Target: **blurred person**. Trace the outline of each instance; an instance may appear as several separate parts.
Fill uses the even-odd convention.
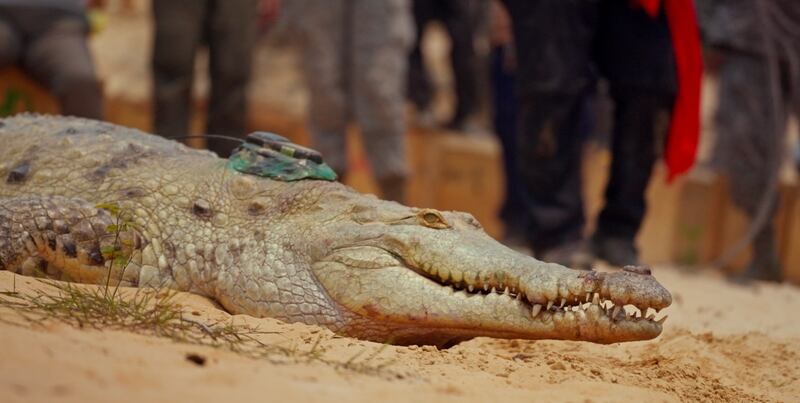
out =
[[[152,2],[155,32],[152,59],[152,66],[154,82],[154,97],[153,124],[155,133],[168,137],[180,137],[189,135],[190,116],[192,109],[192,86],[194,79],[195,57],[200,45],[207,45],[209,53],[210,90],[205,133],[242,138],[245,134],[247,110],[247,88],[251,75],[251,67],[258,26],[259,11],[275,13],[276,0],[260,5],[259,0],[157,0]],[[208,137],[206,141],[207,148],[225,159],[238,143],[222,139]]]
[[[518,162],[523,182],[529,219],[527,238],[537,258],[577,268],[588,268],[597,257],[617,266],[640,263],[635,239],[646,211],[645,192],[670,114],[673,109],[665,158],[671,177],[688,170],[693,162],[699,127],[699,86],[701,67],[694,10],[690,0],[584,0],[572,1],[550,0],[505,0],[511,17],[516,48],[519,108]],[[615,107],[611,144],[612,161],[605,196],[605,205],[598,218],[597,227],[588,243],[584,238],[585,218],[581,190],[582,113],[586,112],[586,95],[594,86],[598,74],[608,80]]]
[[[404,110],[404,93],[407,68],[407,54],[413,35],[409,1],[405,0],[330,0],[322,2],[311,0],[293,0],[284,4],[295,8],[293,14],[298,16],[296,23],[303,59],[303,67],[310,94],[309,126],[313,144],[324,156],[328,164],[345,180],[347,174],[346,127],[352,119],[360,126],[365,151],[383,198],[402,202],[405,198],[405,185],[409,169],[406,156]]]
[[[778,205],[777,193],[780,169],[788,154],[785,141],[787,117],[791,114],[797,115],[800,110],[800,4],[793,0],[767,0],[759,2],[748,0],[705,0],[698,3],[704,40],[712,52],[711,56],[718,78],[718,107],[715,119],[717,137],[712,157],[712,166],[729,178],[729,192],[734,205],[754,220],[762,207],[766,209],[752,240],[753,255],[741,278],[780,281],[782,276],[775,237],[774,219]]]
[[[476,112],[478,103],[477,94],[477,58],[474,46],[475,31],[477,22],[474,14],[478,8],[475,0],[413,0],[413,14],[416,25],[416,38],[409,56],[408,83],[408,96],[416,108],[419,125],[431,127],[437,125],[432,109],[434,89],[425,66],[421,46],[425,30],[432,21],[442,21],[451,42],[450,56],[455,94],[455,112],[446,126],[455,130],[470,130],[468,119]]]
[[[17,65],[46,87],[59,100],[61,114],[97,119],[103,119],[103,98],[101,85],[97,77],[92,57],[88,45],[88,36],[90,28],[86,12],[87,2],[83,0],[0,0],[0,67]]]
[[[493,1],[490,5],[490,74],[492,101],[492,121],[494,130],[500,141],[502,152],[505,183],[505,196],[499,214],[504,226],[503,244],[517,248],[527,248],[525,237],[525,224],[527,220],[523,186],[518,170],[517,155],[517,99],[515,87],[516,83],[516,62],[511,29],[511,21],[506,9],[501,3]]]

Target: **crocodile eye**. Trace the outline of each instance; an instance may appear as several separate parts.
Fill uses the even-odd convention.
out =
[[[443,229],[450,228],[450,226],[445,220],[439,212],[434,210],[423,210],[417,215],[421,220],[421,224],[431,228],[439,229]]]

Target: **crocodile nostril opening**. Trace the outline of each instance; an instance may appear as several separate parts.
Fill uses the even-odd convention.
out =
[[[644,275],[651,275],[651,270],[649,266],[643,265],[628,265],[623,267],[623,271]]]

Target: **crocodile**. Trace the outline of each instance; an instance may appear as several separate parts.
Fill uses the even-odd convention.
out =
[[[335,181],[316,180],[282,181],[241,173],[209,151],[192,149],[172,140],[104,122],[68,117],[24,114],[0,120],[0,269],[74,282],[145,287],[163,287],[200,294],[218,302],[227,312],[323,326],[338,334],[385,343],[449,345],[475,337],[574,340],[607,343],[653,339],[661,333],[663,320],[656,320],[656,314],[671,303],[671,294],[642,266],[613,271],[578,270],[540,261],[506,247],[486,234],[470,214],[406,206],[361,193]],[[115,264],[119,256],[107,251],[116,244],[125,264]],[[124,211],[128,225],[119,225]]]

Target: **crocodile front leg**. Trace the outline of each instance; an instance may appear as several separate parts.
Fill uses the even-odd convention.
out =
[[[142,241],[136,231],[119,225],[119,220],[107,211],[82,200],[55,196],[34,196],[5,199],[0,199],[0,270],[7,270],[25,275],[35,275],[83,283],[137,285],[139,270],[127,264],[134,253],[140,250]]]

